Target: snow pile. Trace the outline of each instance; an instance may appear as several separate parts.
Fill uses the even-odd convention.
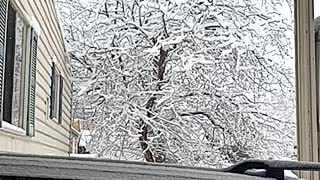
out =
[[[89,143],[90,142],[92,137],[91,138],[91,134],[90,130],[82,130],[81,133],[79,142],[79,146],[83,146],[86,147]]]
[[[97,158],[98,157],[97,154],[70,154],[70,157],[74,157],[85,158]]]
[[[285,179],[299,179],[299,177],[291,171],[289,170],[284,170]]]
[[[26,133],[26,131],[19,127],[11,124],[5,121],[2,121],[2,128],[7,129],[11,131],[15,132],[19,134],[25,135]]]
[[[32,16],[31,19],[31,25],[35,31],[38,36],[40,36],[41,32],[41,28],[40,24],[34,16]]]

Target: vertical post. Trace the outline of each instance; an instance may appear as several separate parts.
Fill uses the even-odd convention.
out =
[[[295,53],[296,77],[296,106],[297,128],[298,156],[299,161],[319,162],[318,141],[318,114],[317,101],[318,97],[317,74],[315,52],[314,26],[313,13],[313,0],[295,0],[294,8],[295,8]],[[307,179],[319,179],[318,173],[302,173],[300,177]]]
[[[318,160],[320,161],[319,147],[320,143],[320,133],[319,122],[320,104],[320,17],[318,17],[317,20],[314,21],[315,27],[315,54],[316,72],[316,84],[317,90],[316,94],[317,106],[317,127],[318,147]],[[320,179],[320,176],[317,178]]]

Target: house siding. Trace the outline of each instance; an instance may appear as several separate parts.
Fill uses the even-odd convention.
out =
[[[71,113],[71,93],[70,72],[66,65],[68,61],[63,39],[61,28],[59,24],[57,13],[55,7],[55,0],[14,0],[14,3],[17,7],[18,11],[23,11],[30,17],[34,17],[39,23],[41,31],[38,41],[37,68],[36,75],[36,95],[35,102],[36,106],[35,111],[35,136],[31,137],[15,133],[4,129],[0,129],[0,152],[13,152],[18,153],[41,154],[60,155],[67,156],[69,153]],[[62,122],[60,125],[57,119],[50,119],[47,108],[50,103],[51,87],[51,74],[52,58],[56,56],[56,65],[61,72],[65,80],[63,88],[63,105]]]

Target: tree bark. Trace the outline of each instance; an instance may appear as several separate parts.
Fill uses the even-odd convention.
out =
[[[140,144],[142,149],[144,153],[145,160],[148,162],[158,162],[157,159],[150,149],[148,147],[148,142],[147,144],[148,138],[148,133],[152,132],[152,131],[148,125],[141,119],[140,129],[142,130],[141,135],[139,138]],[[166,59],[168,54],[168,50],[163,50],[162,46],[160,49],[160,56],[159,61],[155,63],[156,69],[157,67],[156,79],[160,81],[164,79],[165,68],[166,64]],[[151,112],[153,111],[156,99],[157,99],[155,95],[149,99],[147,103],[146,108],[148,110],[147,115],[147,117],[151,118],[154,116]],[[159,82],[156,87],[156,91],[160,91],[161,89],[161,82]]]

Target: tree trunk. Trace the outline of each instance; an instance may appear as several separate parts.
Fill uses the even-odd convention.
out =
[[[155,156],[152,152],[148,147],[148,142],[147,144],[148,138],[148,133],[151,133],[152,131],[148,125],[141,119],[140,129],[142,130],[141,135],[139,138],[140,144],[142,149],[144,153],[145,160],[148,162],[158,162],[157,158],[155,158]],[[155,65],[157,69],[157,75],[156,73],[157,78],[155,78],[159,81],[162,81],[164,78],[165,69],[166,63],[166,59],[168,54],[168,50],[163,50],[162,46],[160,49],[160,56],[159,61],[155,63]],[[154,109],[155,102],[156,98],[157,97],[153,96],[148,100],[146,107],[148,111],[147,113],[147,117],[152,118],[154,115],[151,113]],[[156,86],[156,91],[160,91],[161,89],[161,82],[158,82],[157,87]]]

